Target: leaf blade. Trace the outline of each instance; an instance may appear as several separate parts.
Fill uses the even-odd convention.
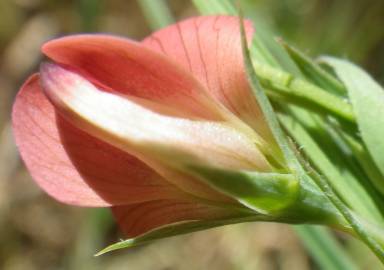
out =
[[[281,43],[287,52],[299,67],[305,76],[311,81],[312,81],[321,88],[336,93],[341,94],[345,94],[345,89],[342,83],[327,72],[323,69],[314,61],[308,57],[303,53],[297,49],[291,46],[287,43],[281,40]]]
[[[259,220],[268,221],[269,217],[262,215],[251,215],[229,219],[209,221],[189,221],[170,224],[153,230],[149,232],[134,238],[127,239],[108,246],[95,254],[94,256],[99,256],[112,251],[120,249],[132,247],[149,243],[156,240],[189,233],[221,226],[238,223],[249,222]]]
[[[349,256],[345,252],[342,247],[335,239],[331,234],[329,230],[320,227],[304,225],[294,226],[294,229],[301,239],[304,245],[320,267],[321,269],[338,270],[342,270],[346,269],[353,270],[357,269],[357,268]]]
[[[346,85],[357,120],[362,139],[377,166],[384,176],[384,139],[384,116],[384,90],[378,83],[374,81],[372,77],[364,71],[355,65],[347,61],[331,57],[324,57],[321,59],[333,68],[338,76],[343,82]]]

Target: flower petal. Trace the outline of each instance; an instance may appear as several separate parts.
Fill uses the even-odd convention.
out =
[[[127,98],[100,90],[80,75],[54,64],[47,64],[42,67],[42,84],[45,92],[58,111],[71,123],[90,134],[107,142],[116,147],[136,156],[154,168],[160,173],[164,175],[163,165],[182,171],[184,166],[195,164],[203,164],[207,166],[216,166],[231,169],[252,169],[260,171],[270,171],[270,165],[254,144],[257,139],[248,136],[223,123],[217,122],[191,120],[161,115],[137,104]],[[180,184],[185,188],[184,184],[191,185],[190,180]],[[174,178],[168,173],[165,178]]]
[[[223,218],[228,218],[236,215],[236,212],[224,208],[186,201],[178,200],[160,200],[125,206],[112,207],[112,211],[121,229],[127,237],[135,237],[156,228],[173,223],[185,221],[210,220],[215,220]]]
[[[139,43],[126,39],[105,35],[76,35],[53,40],[43,46],[43,53],[56,62],[74,68],[94,83],[109,91],[117,91],[121,94],[128,95],[154,102],[173,109],[173,114],[178,113],[192,118],[221,119],[223,108],[214,102],[200,83],[187,72],[177,64],[166,57],[143,46]]]
[[[243,62],[239,25],[239,18],[230,16],[202,16],[189,19],[165,28],[156,32],[141,42],[150,49],[163,53],[168,57],[176,61],[190,71],[209,91],[216,99],[250,126],[256,130],[265,140],[269,141],[272,137],[269,129],[264,119],[257,102],[251,91],[246,78]],[[247,37],[250,42],[253,33],[253,29],[250,21],[245,20],[245,28]]]
[[[41,91],[39,83],[39,75],[35,74],[28,79],[17,96],[13,109],[13,131],[21,155],[33,178],[48,194],[65,203],[88,206],[107,206],[115,204],[124,204],[142,202],[147,200],[182,197],[183,193],[172,186],[151,169],[134,157],[91,136],[78,129],[61,117],[55,114],[54,108]]]
[[[120,96],[100,90],[80,75],[54,64],[45,64],[42,68],[42,85],[45,92],[58,111],[64,115],[69,121],[78,127],[116,146],[129,152],[140,149],[138,152],[154,156],[166,157],[172,159],[177,158],[179,154],[183,159],[200,160],[207,164],[228,168],[241,169],[256,169],[264,171],[269,169],[269,164],[255,146],[255,141],[224,123],[208,121],[197,121],[161,115],[133,102],[128,98]]]

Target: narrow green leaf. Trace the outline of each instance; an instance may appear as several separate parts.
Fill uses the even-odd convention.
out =
[[[264,47],[263,55],[269,59],[274,59],[272,62],[272,67],[279,68],[288,72],[292,75],[298,78],[304,78],[302,73],[296,64],[280,45],[275,39],[264,22],[260,21],[256,21],[257,31],[253,38],[253,45],[251,51],[252,59],[257,50]]]
[[[339,81],[326,71],[318,64],[301,52],[295,48],[283,41],[279,42],[282,44],[291,57],[299,67],[305,76],[311,81],[316,84],[320,87],[331,92],[340,94],[344,94],[346,90],[342,83]]]
[[[147,21],[152,29],[153,30],[158,30],[156,29],[162,28],[174,22],[173,16],[172,16],[167,4],[165,0],[139,0],[137,1],[141,8]]]
[[[325,57],[321,59],[331,66],[332,66],[338,76],[346,86],[353,108],[357,118],[357,122],[363,140],[368,150],[380,171],[384,175],[384,109],[384,89],[368,74],[363,70],[348,61],[330,57]]]
[[[300,237],[303,243],[314,259],[318,265],[320,269],[335,270],[346,270],[344,269],[352,270],[357,269],[351,258],[347,255],[342,246],[337,242],[328,229],[323,228],[315,226],[302,225],[298,226],[294,226],[295,231]]]
[[[241,39],[244,61],[245,68],[249,83],[253,93],[257,99],[266,121],[273,135],[285,158],[286,163],[288,168],[293,171],[298,172],[299,170],[297,165],[296,158],[293,152],[288,143],[286,136],[281,128],[277,118],[271,104],[264,91],[255,72],[252,61],[250,57],[250,52],[247,45],[244,27],[243,22],[243,18],[244,17],[240,16],[240,29]]]
[[[347,143],[351,150],[355,158],[356,158],[375,187],[383,196],[384,194],[384,178],[374,162],[371,156],[364,145],[354,137],[340,130],[337,130],[342,138]]]
[[[384,189],[381,184],[384,179],[374,163],[369,153],[364,146],[362,141],[351,135],[350,133],[354,134],[357,132],[353,130],[348,132],[334,119],[329,118],[318,124],[324,127],[324,138],[329,141],[325,143],[321,139],[319,143],[320,143],[335,167],[343,168],[342,172],[348,180],[347,184],[351,184],[357,181],[366,192],[375,204],[383,217],[384,213],[384,199],[380,191]],[[356,180],[349,180],[351,174]]]
[[[284,127],[300,146],[316,169],[329,179],[331,185],[348,205],[366,217],[371,217],[377,220],[381,218],[380,212],[370,196],[348,170],[339,170],[333,163],[318,144],[311,136],[307,129],[314,129],[319,128],[313,118],[305,114],[301,114],[301,110],[292,108],[289,112],[290,116],[284,113],[278,116]]]
[[[370,227],[366,226],[362,219],[350,210],[336,194],[333,187],[338,182],[333,179],[328,177],[326,178],[319,174],[315,171],[308,171],[311,177],[329,199],[336,208],[337,208],[348,223],[353,229],[355,233],[361,240],[365,242],[381,261],[384,262],[384,245],[381,241],[382,239],[374,236]],[[352,194],[342,190],[341,194],[346,198]],[[363,198],[357,198],[357,202],[362,204]],[[324,166],[323,162],[326,160],[324,160],[319,164]],[[368,195],[368,199],[372,202],[371,198]],[[352,202],[352,207],[356,202]],[[328,168],[334,168],[332,165]],[[329,181],[332,184],[332,187],[328,182]],[[373,205],[374,209],[377,206]],[[323,171],[324,174],[327,173]],[[318,153],[321,155],[321,152]]]
[[[199,166],[199,167],[194,166],[190,168],[193,172],[199,176],[202,180],[206,182],[214,188],[236,199],[241,203],[251,209],[264,214],[270,214],[275,213],[289,206],[295,201],[298,196],[299,188],[298,180],[289,174],[267,173],[262,173],[246,171],[233,171]]]
[[[145,234],[139,236],[135,238],[127,239],[111,245],[98,252],[95,256],[99,256],[108,252],[124,248],[128,248],[140,245],[149,243],[155,240],[198,231],[208,229],[225,225],[232,224],[255,221],[269,221],[270,217],[259,214],[252,215],[237,217],[229,219],[206,221],[189,221],[176,223],[167,225],[153,230]]]

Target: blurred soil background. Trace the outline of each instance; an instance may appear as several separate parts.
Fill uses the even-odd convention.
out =
[[[42,57],[39,50],[42,43],[52,38],[72,33],[87,32],[102,32],[118,34],[139,40],[151,32],[151,27],[136,0],[0,0],[0,270],[87,269],[222,269],[287,269],[292,270],[319,269],[294,231],[291,226],[270,223],[240,224],[158,241],[146,246],[116,252],[95,258],[93,254],[107,245],[117,241],[121,237],[107,209],[82,209],[60,204],[43,194],[34,183],[20,160],[13,141],[10,120],[12,102],[19,87],[29,74],[37,70]],[[384,1],[322,0],[243,0],[247,13],[269,25],[277,34],[311,55],[330,54],[346,57],[363,65],[380,81],[384,83]],[[340,239],[361,269],[378,269],[377,262],[359,242],[339,234]],[[190,1],[184,0],[167,1],[171,13],[177,20],[198,14]]]

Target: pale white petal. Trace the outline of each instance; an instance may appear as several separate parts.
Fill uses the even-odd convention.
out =
[[[42,68],[42,80],[45,93],[58,110],[72,123],[86,132],[138,157],[144,161],[149,160],[155,160],[173,167],[180,167],[192,164],[201,164],[232,169],[251,169],[261,171],[268,171],[271,167],[255,145],[257,139],[238,131],[226,123],[192,120],[162,115],[132,101],[126,96],[121,96],[100,90],[78,74],[53,64],[49,64]]]

